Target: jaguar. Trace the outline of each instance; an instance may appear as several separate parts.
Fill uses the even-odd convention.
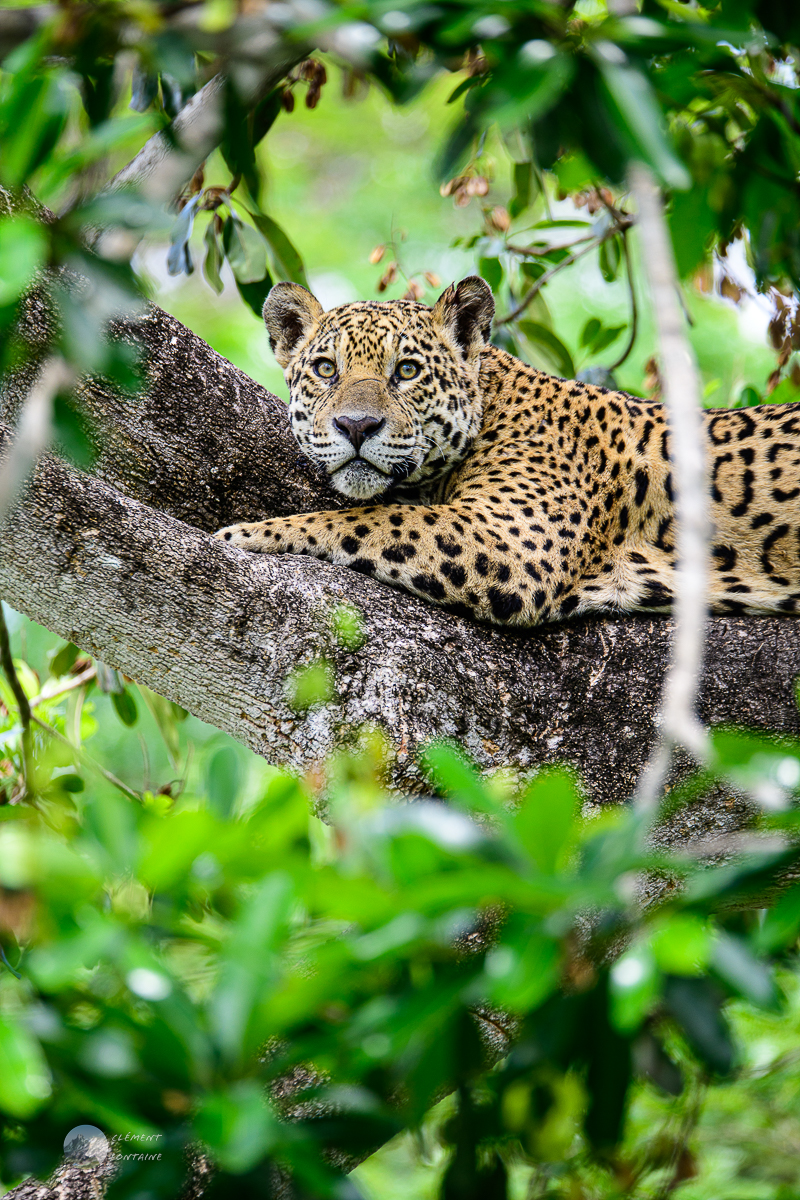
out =
[[[268,293],[263,312],[271,347],[289,382],[291,426],[303,452],[326,471],[334,488],[354,502],[351,509],[307,513],[226,527],[215,536],[244,550],[273,554],[308,554],[361,572],[431,601],[501,625],[527,627],[588,612],[667,611],[675,595],[675,509],[669,421],[663,405],[587,383],[560,379],[526,364],[489,342],[495,302],[485,280],[473,275],[447,288],[432,307],[412,300],[347,303],[325,312],[313,294],[297,284],[279,283]],[[712,526],[710,607],[720,613],[793,613],[800,609],[800,403],[708,410],[703,415],[707,454],[708,501]]]

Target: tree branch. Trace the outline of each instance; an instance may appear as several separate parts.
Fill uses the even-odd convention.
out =
[[[523,770],[558,761],[571,762],[585,778],[588,797],[602,804],[629,796],[657,735],[658,703],[669,655],[672,621],[659,615],[579,621],[520,634],[482,627],[355,573],[305,557],[252,556],[209,538],[208,532],[226,523],[342,505],[342,501],[305,462],[291,434],[285,407],[168,315],[153,307],[141,323],[117,325],[116,334],[140,346],[148,363],[140,397],[120,397],[99,381],[84,380],[80,396],[103,447],[92,475],[81,474],[54,457],[46,457],[0,536],[0,593],[16,608],[270,758],[306,770],[371,722],[384,728],[394,753],[390,774],[395,787],[418,793],[426,787],[415,763],[416,751],[433,737],[456,738],[484,769],[511,766]],[[715,618],[701,704],[703,720],[799,732],[792,681],[800,669],[800,628],[794,618]],[[293,711],[285,695],[285,679],[295,667],[321,656],[332,661],[337,700],[305,714]],[[337,645],[328,624],[329,612],[344,600],[358,605],[364,614],[368,640],[357,652]],[[744,807],[712,802],[676,819],[684,837],[689,820],[704,834],[735,827]],[[2,396],[6,439],[36,370],[32,366],[8,381]],[[28,302],[24,326],[32,338],[44,318],[35,300]]]
[[[201,164],[220,143],[224,129],[223,112],[225,77],[219,73],[190,99],[171,124],[168,132],[160,132],[152,136],[133,159],[114,177],[109,186],[111,190],[135,185],[147,199],[156,204],[169,203],[179,193]],[[240,102],[247,109],[251,108],[280,82],[295,65],[308,55],[308,47],[286,42],[276,33],[265,28],[260,33],[261,41],[267,40],[257,67],[235,71],[233,76]]]

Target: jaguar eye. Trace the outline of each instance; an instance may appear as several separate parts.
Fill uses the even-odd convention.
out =
[[[314,363],[314,370],[317,375],[325,379],[329,379],[336,375],[337,371],[336,365],[333,361],[326,359],[321,359]]]
[[[399,363],[396,368],[396,374],[399,379],[404,380],[410,380],[416,377],[420,372],[420,367],[414,362],[410,360],[404,360]]]

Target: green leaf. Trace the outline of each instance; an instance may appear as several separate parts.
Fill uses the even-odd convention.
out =
[[[286,682],[286,690],[290,706],[297,711],[304,712],[311,708],[327,703],[333,698],[334,692],[333,670],[326,660],[319,660],[309,665],[291,672]]]
[[[491,800],[478,773],[458,746],[443,741],[428,743],[420,756],[420,765],[438,789],[451,798],[466,804],[470,808],[483,812],[495,810],[495,806]]]
[[[55,678],[60,678],[68,674],[76,660],[80,652],[77,646],[70,642],[67,642],[58,649],[52,656],[49,661],[49,673]]]
[[[87,428],[85,418],[62,393],[57,393],[53,403],[53,430],[54,438],[62,451],[72,462],[81,467],[88,467],[94,459],[94,449]]]
[[[761,1008],[776,1009],[778,1002],[778,992],[772,973],[764,963],[758,960],[741,940],[719,930],[715,938],[711,955],[711,965],[716,974],[736,992],[747,1000]]]
[[[367,637],[363,615],[355,605],[344,603],[334,607],[330,615],[330,626],[336,640],[348,650],[355,651],[361,648]]]
[[[203,1099],[194,1121],[194,1127],[198,1136],[211,1152],[215,1160],[225,1169],[239,1174],[248,1170],[261,1160],[281,1137],[278,1123],[268,1107],[264,1091],[255,1080],[243,1080],[230,1086],[226,1091],[211,1093]]]
[[[255,148],[271,128],[275,121],[282,111],[282,104],[283,88],[275,88],[257,104],[251,115],[252,127],[252,144]]]
[[[9,1015],[0,1017],[0,1110],[13,1117],[24,1119],[29,1117],[41,1107],[51,1094],[51,1087],[48,1068],[39,1044],[25,1028]]]
[[[554,366],[556,373],[567,379],[573,379],[576,373],[572,358],[567,348],[552,330],[538,322],[530,321],[519,321],[519,328],[531,346],[540,350],[546,359]]]
[[[712,939],[708,924],[697,917],[687,914],[676,914],[666,918],[650,935],[650,948],[659,967],[666,973],[686,975],[700,975],[711,960]]]
[[[262,213],[247,211],[270,248],[273,267],[281,279],[297,283],[307,288],[308,284],[301,256],[282,228],[270,217]]]
[[[486,956],[485,972],[488,977],[487,990],[495,1003],[519,1013],[526,1013],[538,1007],[558,986],[560,949],[557,941],[543,936],[528,935],[521,943],[511,945],[504,943],[492,948]]]
[[[708,979],[673,976],[666,980],[664,998],[669,1010],[681,1026],[693,1050],[712,1073],[722,1076],[729,1074],[735,1065],[735,1052],[730,1029],[721,1010],[722,999],[717,988]]]
[[[239,793],[241,782],[241,774],[239,757],[233,746],[225,746],[215,752],[208,762],[207,771],[207,792],[211,808],[222,816],[229,816]]]
[[[259,319],[262,317],[262,312],[266,298],[273,285],[273,280],[269,273],[266,273],[263,278],[251,283],[242,283],[236,279],[237,289],[241,297]]]
[[[85,783],[81,776],[74,773],[58,776],[57,781],[58,785],[65,791],[71,793],[79,793],[85,791]]]
[[[596,179],[597,171],[582,152],[578,151],[560,157],[555,164],[555,173],[561,190],[569,194],[576,192],[592,184]]]
[[[660,988],[660,978],[653,955],[647,946],[642,945],[631,949],[614,962],[610,972],[610,1014],[612,1023],[619,1032],[626,1034],[634,1032],[641,1026],[658,999]]]
[[[591,317],[586,323],[580,337],[580,345],[583,347],[589,346],[594,340],[602,328],[602,324],[600,320],[595,317]]]
[[[773,907],[768,910],[756,938],[757,948],[763,952],[772,953],[792,948],[800,935],[800,887],[796,886],[784,894]]]
[[[668,186],[687,190],[691,184],[691,177],[672,149],[665,131],[666,124],[656,96],[646,76],[634,66],[609,62],[606,58],[598,55],[598,64],[611,107],[615,110],[619,123],[629,139],[632,157],[638,155],[653,169]]]
[[[493,258],[480,258],[478,264],[479,275],[488,283],[493,292],[497,291],[502,283],[503,275],[503,266],[497,257]]]
[[[624,325],[620,325],[603,329],[596,338],[591,347],[591,352],[595,355],[600,353],[613,343],[627,327]]]
[[[618,275],[621,258],[620,236],[614,236],[603,241],[600,246],[598,255],[600,271],[605,281],[609,283],[615,281]]]
[[[552,874],[557,870],[563,851],[568,843],[580,810],[578,794],[573,778],[564,770],[555,769],[539,772],[522,795],[521,806],[512,819],[512,824],[524,849],[542,872]]]
[[[112,703],[117,714],[124,725],[131,727],[136,724],[138,717],[138,712],[136,703],[129,689],[126,688],[123,692],[113,692],[111,696]]]
[[[13,303],[29,288],[36,273],[43,265],[47,252],[47,234],[42,225],[23,215],[0,218],[0,305]]]
[[[13,190],[27,182],[33,174],[51,155],[65,127],[72,99],[65,72],[52,72],[37,78],[26,77],[22,72],[18,76],[8,75],[10,93],[6,93],[0,117],[2,132],[3,152],[0,158],[0,181]]]
[[[255,1006],[264,994],[276,967],[275,954],[285,938],[287,923],[296,898],[291,877],[287,872],[273,871],[260,880],[243,901],[235,919],[226,931],[225,947],[217,980],[208,1007],[210,1027],[216,1043],[225,1059],[231,1063],[245,1062],[250,1051],[248,1027]]]
[[[519,216],[530,204],[531,197],[532,163],[527,161],[524,162],[514,162],[513,167],[513,177],[514,193],[509,204],[509,212],[512,218]]]
[[[763,403],[763,399],[755,387],[747,384],[741,391],[737,400],[737,406],[743,406],[743,407],[759,405]]]
[[[215,220],[213,216],[207,225],[204,235],[204,240],[206,251],[203,268],[204,276],[217,294],[221,294],[224,289],[224,285],[219,274],[223,260],[223,252],[215,226]]]
[[[264,279],[266,274],[266,243],[257,230],[241,221],[237,216],[231,214],[225,221],[223,228],[223,248],[234,274],[236,281],[241,284],[255,283]]]

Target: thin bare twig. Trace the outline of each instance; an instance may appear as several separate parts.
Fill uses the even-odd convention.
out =
[[[226,78],[218,73],[193,96],[176,116],[167,132],[158,132],[150,138],[131,162],[119,171],[109,185],[109,189],[136,186],[147,199],[156,204],[170,203],[193,175],[199,166],[220,143],[224,130],[223,102]],[[250,109],[285,77],[288,72],[308,55],[309,46],[283,40],[276,32],[263,29],[259,35],[263,44],[257,68],[238,69],[232,64],[238,97],[243,107]]]
[[[81,763],[100,775],[129,798],[142,804],[142,797],[99,763],[80,747],[76,746],[72,741],[54,727],[35,715],[31,715],[31,720],[52,737],[69,747]]]
[[[629,244],[627,237],[627,230],[622,230],[621,237],[631,302],[631,328],[628,341],[620,356],[606,369],[610,372],[617,370],[627,359],[631,353],[637,336],[638,328],[638,310]]]
[[[652,808],[657,802],[674,746],[683,745],[700,763],[710,760],[708,735],[695,713],[707,618],[708,530],[705,463],[700,381],[677,299],[677,276],[668,229],[659,190],[649,170],[637,163],[630,170],[631,189],[639,210],[639,225],[645,250],[642,260],[649,283],[658,335],[664,382],[664,402],[668,413],[672,468],[676,496],[677,550],[675,624],[671,662],[662,696],[660,743],[638,782],[636,800],[644,808]]]
[[[522,257],[536,257],[570,249],[579,244],[596,240],[597,236],[594,232],[562,244],[523,247],[510,243],[506,244],[506,250]]]
[[[495,322],[495,326],[501,326],[509,323],[521,315],[538,293],[556,274],[599,246],[605,237],[597,237],[582,248],[553,266],[540,277],[525,294],[520,302],[505,316]]]
[[[24,789],[26,797],[31,792],[32,766],[31,722],[32,718],[30,703],[19,679],[11,652],[9,633],[2,604],[0,602],[0,662],[16,702],[22,727],[21,746],[21,765]]]
[[[66,683],[49,690],[46,684],[41,692],[29,701],[32,710],[40,704],[53,699],[85,685],[96,677],[96,668],[92,666],[72,678]]]

